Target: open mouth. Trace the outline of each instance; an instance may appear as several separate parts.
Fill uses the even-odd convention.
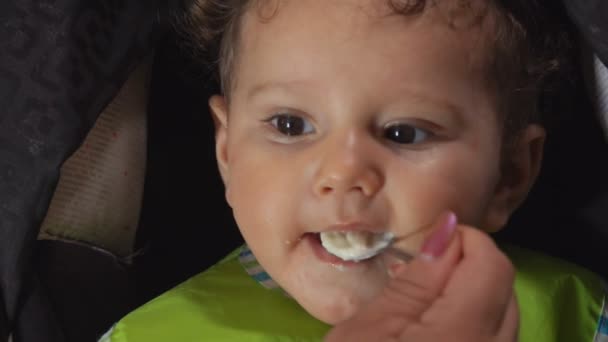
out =
[[[392,233],[375,233],[363,231],[351,231],[345,232],[335,231],[321,232],[320,237],[323,247],[330,253],[346,261],[360,261],[372,258],[389,245],[394,237]]]
[[[334,264],[345,265],[354,265],[360,262],[371,259],[377,255],[392,242],[394,235],[388,232],[380,233],[375,233],[364,231],[350,231],[346,232],[336,231],[329,231],[318,233],[308,233],[304,236],[312,245],[314,251],[321,260]]]

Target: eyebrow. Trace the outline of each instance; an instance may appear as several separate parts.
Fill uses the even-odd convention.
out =
[[[269,81],[260,83],[254,86],[249,90],[247,94],[247,98],[250,99],[260,95],[260,94],[276,90],[285,91],[294,91],[294,89],[301,88],[312,83],[311,81],[305,80],[296,80],[292,81],[282,82],[277,82]]]
[[[418,93],[420,92],[407,91],[407,95],[408,101],[413,101],[418,102],[424,104],[429,104],[436,108],[441,109],[441,111],[448,114],[452,114],[452,116],[455,122],[459,127],[463,126],[465,122],[464,115],[464,111],[462,107],[449,101],[449,100],[437,97],[429,96],[426,94]]]

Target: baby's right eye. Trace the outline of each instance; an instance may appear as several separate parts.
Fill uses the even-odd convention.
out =
[[[310,134],[314,132],[314,128],[312,124],[307,120],[299,116],[285,113],[286,114],[277,114],[271,117],[268,121],[274,128],[282,134],[288,136],[296,136]]]

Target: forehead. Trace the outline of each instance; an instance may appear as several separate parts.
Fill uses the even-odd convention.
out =
[[[489,30],[490,25],[486,15],[478,24],[455,27],[449,16],[449,5],[460,1],[443,0],[444,6],[432,6],[421,13],[409,15],[397,14],[386,0],[314,0],[282,1],[261,1],[243,17],[237,60],[234,71],[237,85],[247,87],[250,80],[271,82],[275,80],[292,80],[296,82],[309,79],[327,79],[339,74],[348,79],[350,74],[353,82],[360,82],[365,79],[381,81],[387,85],[406,84],[408,79],[440,82],[444,78],[474,80],[481,81],[488,54]],[[360,75],[364,78],[356,79],[355,75]]]

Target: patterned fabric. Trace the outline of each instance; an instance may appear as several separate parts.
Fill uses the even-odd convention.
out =
[[[181,284],[150,301],[143,306],[124,317],[111,328],[111,332],[101,337],[100,342],[137,342],[200,341],[227,342],[240,341],[263,342],[271,341],[292,342],[319,342],[331,327],[314,318],[292,299],[284,296],[282,292],[265,288],[247,273],[239,260],[240,247],[209,269],[190,278]]]
[[[606,290],[606,295],[604,298],[603,309],[602,314],[599,320],[598,328],[594,342],[608,342],[608,283],[604,283],[604,287]]]
[[[259,283],[263,286],[268,289],[279,289],[279,285],[274,281],[262,267],[257,260],[247,245],[244,245],[241,249],[239,256],[239,261],[244,268],[247,273]]]
[[[108,331],[99,338],[98,342],[111,342],[111,335],[114,329],[114,326],[112,326]]]

